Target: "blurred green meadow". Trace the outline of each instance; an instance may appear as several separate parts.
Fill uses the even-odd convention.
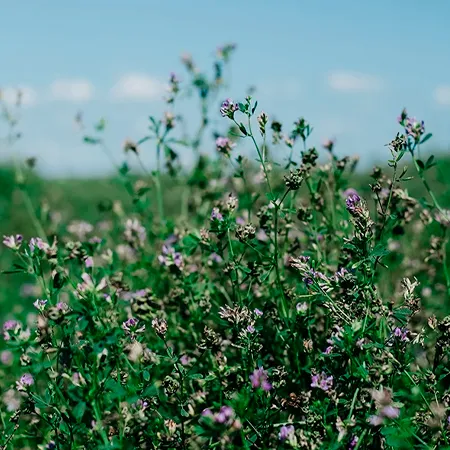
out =
[[[112,219],[119,207],[125,214],[133,209],[133,203],[137,200],[129,195],[119,175],[92,179],[45,179],[37,175],[30,169],[18,175],[12,166],[2,166],[0,170],[0,219],[2,235],[22,234],[26,239],[38,234],[33,216],[44,223],[53,223],[56,236],[58,227],[64,227],[72,221],[85,221],[95,225]],[[16,315],[33,310],[32,304],[40,292],[32,284],[32,278],[18,273],[10,273],[13,263],[14,254],[2,246],[0,252],[0,321],[10,314]],[[450,157],[441,152],[436,152],[437,165],[427,173],[432,187],[442,206],[446,208],[450,207]],[[165,210],[168,217],[175,219],[189,206],[182,203],[190,201],[182,196],[184,184],[191,181],[185,177],[171,178],[167,175],[163,180],[163,193]],[[375,199],[370,187],[374,182],[370,175],[370,171],[358,171],[354,174],[352,187],[365,197],[375,213]],[[385,282],[380,284],[387,295],[396,288],[390,280],[396,280],[399,272],[406,271],[402,261],[392,260],[389,269],[385,271]],[[410,195],[425,202],[429,201],[421,180],[414,176],[406,185]],[[431,297],[426,301],[436,314],[441,315],[450,312],[449,305],[443,304],[441,295],[436,298]],[[418,231],[414,237],[426,251],[432,233]],[[408,251],[408,242],[400,233],[395,239]],[[156,208],[156,199],[152,202],[152,193],[149,194],[150,203],[142,207]],[[433,292],[445,291],[444,282],[441,286],[433,286]],[[201,168],[197,168],[190,177],[197,178],[201,176]],[[428,287],[427,280],[421,280],[423,289]],[[145,179],[141,174],[136,174],[136,180]],[[390,169],[386,167],[382,169],[388,173]],[[20,177],[24,177],[25,181],[20,183]],[[390,257],[395,259],[395,251]]]

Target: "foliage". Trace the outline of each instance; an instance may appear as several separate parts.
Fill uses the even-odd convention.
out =
[[[388,145],[392,155],[386,171],[376,167],[365,190],[354,183],[357,158],[337,157],[333,140],[325,142],[321,151],[328,159],[322,163],[317,149],[308,146],[313,127],[301,117],[286,134],[281,123],[272,121],[249,95],[240,103],[227,99],[217,108],[214,100],[224,87],[223,75],[234,46],[219,48],[212,78],[200,71],[189,56],[184,58],[188,79],[185,84],[171,74],[167,112],[162,119],[150,117],[149,133],[137,142],[127,141],[123,147],[142,164],[143,176],[133,175],[126,164],[117,168],[122,193],[109,192],[111,200],[98,205],[103,220],[90,223],[89,203],[73,210],[80,216],[71,221],[53,211],[52,202],[36,207],[31,195],[32,170],[18,165],[15,182],[35,234],[25,238],[17,228],[3,239],[13,258],[3,275],[28,280],[25,296],[33,299],[34,313],[12,312],[3,325],[4,346],[0,367],[2,448],[79,449],[200,448],[408,449],[450,448],[448,356],[450,341],[450,319],[437,307],[448,299],[450,287],[447,259],[449,214],[431,188],[434,158],[420,159],[420,145],[430,138],[423,125],[403,111],[398,120],[402,130]],[[180,118],[173,112],[183,91],[198,94],[201,113],[199,128],[190,136],[176,136]],[[109,153],[104,144],[105,123],[100,121],[83,141]],[[191,148],[197,162],[191,173],[182,169],[177,154]],[[208,129],[216,139],[217,159],[200,153]],[[147,170],[139,157],[150,144],[156,155],[156,170]],[[415,199],[405,187],[415,176],[425,188],[426,198]],[[271,150],[286,146],[290,158],[282,165],[271,157]],[[224,132],[210,130],[210,115],[223,115]],[[238,153],[246,141],[253,146],[256,165]],[[409,157],[414,170],[399,166]],[[10,139],[15,140],[15,123],[10,126]],[[74,208],[64,195],[62,206]]]

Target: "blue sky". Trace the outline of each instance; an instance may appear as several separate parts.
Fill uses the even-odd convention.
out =
[[[216,46],[234,41],[238,47],[231,64],[232,78],[226,96],[239,99],[250,85],[256,85],[258,102],[268,114],[288,123],[304,115],[315,128],[311,143],[318,145],[326,137],[336,137],[338,151],[343,154],[359,154],[364,166],[387,158],[385,145],[398,130],[395,120],[404,105],[411,114],[425,120],[427,128],[435,136],[430,145],[446,152],[450,147],[450,1],[438,0],[428,3],[417,0],[381,0],[371,2],[325,0],[319,1],[283,0],[278,2],[194,0],[190,1],[116,0],[98,0],[19,2],[0,0],[1,17],[0,40],[0,83],[5,101],[10,101],[13,88],[20,86],[24,91],[24,106],[20,114],[23,138],[14,149],[15,154],[37,156],[41,172],[52,176],[97,174],[110,170],[109,163],[98,150],[84,146],[72,120],[77,111],[83,110],[86,124],[105,116],[108,124],[106,132],[109,147],[119,156],[124,138],[138,139],[145,134],[147,116],[164,112],[162,84],[172,70],[184,76],[179,54],[189,51],[200,68],[209,68]],[[9,158],[10,150],[1,142],[0,158]],[[0,137],[5,135],[5,127],[0,123]],[[149,148],[146,160],[150,163],[153,157]],[[133,94],[142,94],[140,100]]]

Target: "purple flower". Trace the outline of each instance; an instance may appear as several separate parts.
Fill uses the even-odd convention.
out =
[[[219,411],[215,416],[215,422],[222,424],[223,424],[229,421],[234,415],[234,409],[229,406],[222,406]]]
[[[369,417],[368,422],[373,426],[378,426],[382,424],[384,420],[382,416],[377,415],[373,415]]]
[[[30,386],[34,384],[34,380],[32,375],[28,373],[25,373],[20,379],[21,383],[22,383],[27,386]]]
[[[220,211],[219,208],[215,207],[212,210],[210,218],[211,221],[215,221],[215,220],[219,221],[223,221],[223,216]]]
[[[26,391],[30,386],[34,384],[34,380],[33,376],[29,373],[24,373],[21,377],[16,383],[17,389],[20,391]]]
[[[59,302],[56,304],[56,308],[61,311],[67,311],[69,308],[68,304],[64,302]]]
[[[145,324],[141,326],[138,325],[139,321],[138,319],[132,317],[122,323],[122,328],[125,332],[126,334],[130,336],[131,339],[135,339],[136,335],[145,331]]]
[[[247,326],[246,330],[247,332],[252,334],[256,331],[254,327],[255,326],[250,325],[248,326]]]
[[[349,446],[349,450],[353,450],[356,446],[359,440],[358,436],[353,436],[352,440],[350,442]]]
[[[213,416],[212,410],[210,408],[206,408],[202,411],[201,415],[204,416],[209,416],[207,417]]]
[[[406,122],[404,125],[406,134],[412,138],[417,142],[419,141],[421,136],[425,133],[425,130],[424,121],[420,121],[420,123],[417,119],[413,118],[408,118],[407,117]]]
[[[254,312],[255,315],[260,317],[263,316],[263,312],[257,308],[256,309],[255,307]]]
[[[210,260],[218,264],[222,262],[223,260],[221,256],[216,253],[212,253],[209,257]]]
[[[15,235],[7,236],[4,235],[3,240],[3,244],[7,247],[14,250],[18,250],[19,249],[21,245],[23,240],[23,236],[19,234]]]
[[[234,117],[234,114],[239,108],[238,104],[236,104],[229,98],[225,100],[224,100],[221,106],[220,111],[222,117],[227,117],[231,119],[235,118]]]
[[[19,323],[18,321],[10,319],[10,320],[5,321],[3,325],[3,331],[9,331],[15,329],[16,327]]]
[[[264,370],[263,367],[259,367],[259,368],[254,370],[253,374],[249,377],[252,383],[252,387],[255,388],[260,388],[265,391],[269,391],[272,389],[272,385],[268,381],[268,375],[267,371]]]
[[[37,299],[33,304],[33,306],[41,312],[44,310],[46,305],[48,301],[46,300],[41,299]]]
[[[94,266],[94,262],[92,257],[88,256],[85,260],[84,263],[85,261],[85,267],[88,268],[92,268]]]
[[[295,432],[295,429],[293,425],[283,425],[280,429],[278,436],[279,440],[283,442],[290,438]]]
[[[330,390],[332,388],[333,384],[333,376],[328,376],[323,372],[319,374],[312,375],[311,380],[311,387],[316,388],[318,388],[326,392]]]
[[[224,154],[224,155],[229,157],[233,148],[237,145],[228,138],[226,137],[218,137],[215,142],[216,146],[216,150],[220,153]]]
[[[166,266],[166,267],[175,266],[180,270],[183,266],[183,259],[181,253],[175,251],[174,247],[163,245],[162,250],[162,254],[158,256],[158,260],[160,264]]]
[[[331,354],[333,350],[333,346],[329,346],[325,349],[324,354],[330,355],[328,354]]]
[[[409,341],[408,337],[409,331],[409,330],[404,328],[396,327],[394,330],[394,336],[400,338],[401,341]]]
[[[386,417],[392,419],[398,418],[400,414],[400,409],[393,406],[389,405],[383,408],[380,413],[382,415],[380,416]]]
[[[37,237],[35,238],[31,238],[29,242],[29,246],[31,253],[34,253],[35,249],[37,248],[42,251],[47,252],[50,248],[49,244],[45,242],[41,239],[41,238]]]
[[[352,214],[355,214],[356,212],[357,207],[360,205],[361,199],[358,194],[351,194],[347,197],[346,202],[346,207],[348,211]]]
[[[0,353],[0,359],[1,363],[8,366],[12,364],[13,360],[13,354],[12,352],[8,350],[5,350]]]
[[[188,365],[190,363],[191,359],[190,357],[186,355],[182,355],[180,358],[180,361],[182,365]]]

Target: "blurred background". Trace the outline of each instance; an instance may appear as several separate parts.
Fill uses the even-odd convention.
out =
[[[169,73],[174,72],[182,82],[187,76],[180,56],[190,54],[198,67],[211,69],[218,46],[235,42],[237,46],[224,75],[223,98],[217,98],[217,112],[211,114],[211,124],[220,123],[219,106],[225,96],[241,100],[250,91],[270,117],[288,124],[304,116],[314,128],[310,143],[319,147],[325,138],[335,138],[337,155],[359,155],[361,183],[366,184],[372,164],[385,164],[390,155],[386,145],[400,130],[396,119],[403,107],[413,116],[425,121],[426,131],[434,134],[423,151],[436,153],[440,163],[432,175],[435,189],[448,206],[450,123],[450,30],[448,26],[450,3],[445,0],[431,2],[380,0],[376,2],[334,1],[309,2],[289,0],[279,2],[241,1],[214,2],[205,0],[164,2],[151,0],[115,1],[98,0],[19,2],[0,0],[0,85],[3,113],[0,127],[0,234],[20,233],[31,235],[34,229],[25,204],[17,188],[17,164],[31,157],[34,171],[27,179],[27,191],[43,215],[48,208],[65,210],[64,220],[79,218],[88,221],[97,221],[99,201],[125,196],[121,187],[110,181],[114,168],[110,160],[123,161],[123,144],[126,139],[137,141],[147,133],[149,115],[160,117],[167,107],[164,99]],[[26,298],[26,280],[22,277],[0,276],[0,308],[21,292]],[[184,115],[186,128],[198,124],[198,101],[187,95],[177,106],[177,113]],[[98,122],[104,127],[102,138],[110,152],[107,158],[99,147],[86,145],[82,140]],[[201,152],[215,153],[213,136],[206,135]],[[0,270],[9,269],[10,257],[2,248],[0,252]],[[142,153],[142,160],[150,168],[154,167],[154,153]],[[191,151],[179,155],[186,167],[193,162]],[[410,190],[420,192],[421,187],[412,182]],[[17,89],[21,92],[20,107],[17,103]]]

